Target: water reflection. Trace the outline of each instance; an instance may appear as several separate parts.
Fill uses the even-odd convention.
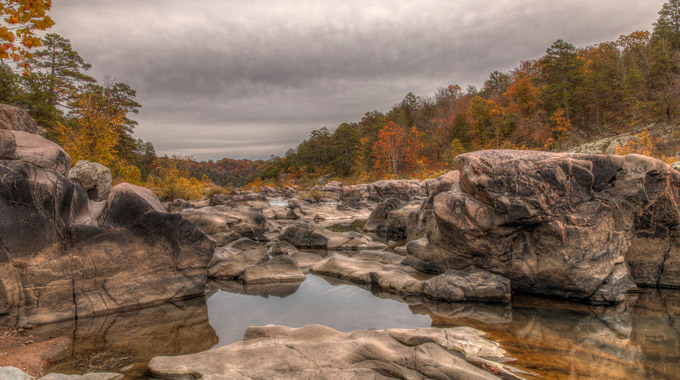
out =
[[[242,340],[246,327],[273,324],[298,327],[310,324],[322,324],[344,332],[360,329],[409,328],[429,327],[432,321],[428,316],[411,313],[407,305],[396,301],[376,298],[371,293],[353,285],[343,284],[334,285],[319,276],[309,275],[294,294],[278,295],[274,297],[252,296],[249,288],[240,288],[237,282],[224,282],[216,283],[222,290],[212,294],[208,301],[208,308],[211,324],[219,335],[219,346],[227,345]],[[275,295],[271,289],[264,294]]]
[[[524,296],[515,296],[511,305],[472,303],[442,303],[419,297],[402,297],[351,284],[339,279],[309,275],[303,283],[249,286],[233,281],[212,282],[208,300],[201,298],[125,313],[78,320],[74,322],[38,327],[31,332],[41,340],[57,336],[66,336],[69,343],[60,355],[56,355],[46,370],[67,373],[82,373],[96,371],[118,371],[133,377],[143,376],[148,360],[154,356],[187,354],[240,341],[247,327],[257,325],[278,324],[296,327],[317,323],[343,331],[371,328],[404,328],[470,326],[487,332],[490,339],[498,341],[517,361],[512,366],[538,373],[545,379],[661,379],[677,378],[680,371],[680,291],[663,291],[647,289],[630,297],[626,303],[616,307],[597,307],[576,303]]]
[[[488,332],[491,339],[497,341],[518,360],[515,366],[535,372],[546,378],[555,379],[662,379],[677,378],[680,370],[680,331],[678,327],[680,296],[679,291],[655,290],[643,290],[642,294],[632,295],[626,304],[615,307],[596,307],[575,303],[523,296],[514,297],[511,318],[503,322],[482,320],[475,315],[445,315],[424,305],[417,308],[419,312],[432,316],[432,325],[438,327],[471,326]]]
[[[205,298],[201,297],[134,311],[90,318],[79,319],[72,322],[42,326],[33,330],[32,335],[45,337],[61,335],[71,337],[70,346],[46,367],[46,372],[57,372],[66,374],[104,371],[121,372],[132,378],[142,377],[145,373],[148,362],[152,357],[160,355],[179,355],[193,353],[205,350],[217,343],[218,338],[208,321],[208,314]]]

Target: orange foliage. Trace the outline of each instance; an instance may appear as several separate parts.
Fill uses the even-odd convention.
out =
[[[0,2],[0,17],[3,21],[3,26],[0,27],[0,60],[9,59],[19,64],[19,66],[24,68],[24,75],[29,75],[29,64],[24,60],[33,57],[29,50],[35,47],[43,46],[40,38],[35,36],[35,30],[44,30],[55,24],[47,14],[51,7],[51,0],[5,0]]]

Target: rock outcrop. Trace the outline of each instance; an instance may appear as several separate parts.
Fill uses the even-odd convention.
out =
[[[420,280],[415,277],[416,271],[406,265],[399,265],[404,257],[387,253],[381,255],[377,252],[371,254],[364,253],[351,258],[336,254],[332,254],[310,267],[312,273],[335,277],[363,285],[375,287],[382,292],[398,295],[402,297],[424,297],[435,300],[449,302],[479,301],[488,302],[508,303],[511,298],[511,292],[510,281],[506,278],[471,266],[461,270],[450,269],[444,273],[426,280]]]
[[[428,232],[428,240],[408,245],[412,265],[421,264],[440,271],[446,268],[462,268],[473,265],[510,278],[514,291],[583,300],[593,303],[618,303],[635,285],[680,287],[680,236],[679,232],[680,174],[660,161],[639,155],[611,156],[498,150],[469,153],[457,157],[456,165],[460,172],[459,186],[434,198],[433,207],[435,222]]]
[[[280,234],[280,239],[291,244],[297,248],[314,249],[349,250],[374,249],[382,249],[387,248],[385,244],[375,241],[357,232],[343,232],[345,233],[334,232],[309,222],[297,222],[284,228]]]
[[[95,162],[85,161],[80,161],[71,168],[68,174],[69,179],[76,184],[80,185],[86,192],[89,198],[96,201],[101,201],[106,200],[111,189],[112,185],[112,178],[111,171],[103,165]]]
[[[421,207],[422,202],[405,203],[396,198],[389,198],[389,199],[377,205],[370,215],[363,229],[363,233],[375,236],[382,240],[387,241],[391,240],[396,241],[403,241],[407,239],[407,232],[410,221],[410,217],[411,213],[418,211]]]
[[[177,214],[168,214],[153,193],[146,189],[127,184],[120,184],[111,191],[106,202],[94,203],[89,201],[86,192],[66,177],[70,162],[68,155],[59,147],[36,134],[13,130],[2,130],[0,147],[11,146],[13,137],[17,147],[13,155],[5,154],[0,158],[0,289],[0,315],[3,323],[13,325],[40,324],[187,297],[203,293],[207,279],[206,268],[214,250],[214,241]],[[15,109],[13,120],[26,120]]]
[[[267,219],[263,214],[248,207],[242,206],[231,207],[229,206],[213,206],[215,207],[191,208],[185,208],[180,211],[180,215],[193,223],[204,232],[218,241],[233,240],[230,236],[234,233],[240,236],[249,238],[255,240],[266,240],[264,235],[267,230]]]
[[[230,345],[195,354],[176,357],[155,357],[149,364],[149,373],[153,376],[163,378],[201,378],[207,380],[230,379],[352,379],[401,378],[408,379],[499,379],[494,373],[509,379],[518,379],[513,368],[501,363],[507,360],[506,354],[499,344],[486,339],[481,331],[464,327],[446,329],[426,328],[414,330],[359,330],[346,334],[321,325],[311,325],[300,328],[292,328],[280,326],[251,327],[246,330],[244,340]]]

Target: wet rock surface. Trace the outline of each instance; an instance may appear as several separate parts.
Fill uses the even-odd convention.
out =
[[[177,357],[155,357],[149,364],[149,372],[154,376],[172,378],[191,376],[206,379],[258,379],[262,378],[293,379],[329,379],[334,378],[373,379],[387,376],[401,378],[466,379],[498,379],[491,372],[481,369],[482,366],[504,374],[508,378],[514,378],[508,366],[492,360],[506,360],[506,355],[499,345],[484,338],[481,331],[468,328],[401,330],[361,330],[350,333],[343,333],[321,325],[311,325],[296,329],[280,326],[251,327],[245,333],[244,341],[227,346],[192,355]]]
[[[356,283],[378,288],[382,292],[390,293],[405,297],[424,297],[436,300],[451,302],[475,301],[509,303],[511,295],[510,281],[504,277],[473,267],[469,267],[463,270],[450,270],[440,275],[424,280],[417,279],[418,271],[408,266],[398,264],[402,262],[394,257],[405,258],[397,255],[377,257],[375,252],[362,254],[352,257],[335,254],[331,254],[311,267],[311,273],[336,277]]]

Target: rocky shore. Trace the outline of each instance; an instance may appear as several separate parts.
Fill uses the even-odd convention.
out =
[[[556,298],[602,307],[624,303],[628,294],[642,287],[680,288],[680,173],[661,161],[638,155],[616,156],[500,150],[475,152],[458,156],[455,170],[428,181],[390,180],[348,187],[334,181],[315,188],[314,197],[291,188],[216,194],[202,201],[177,200],[163,205],[150,190],[123,183],[111,188],[111,173],[98,163],[78,162],[72,169],[70,159],[61,148],[42,137],[43,130],[19,110],[2,105],[0,135],[0,317],[5,326],[16,327],[38,325],[126,311],[205,294],[208,278],[237,293],[290,295],[311,272],[366,288],[379,297],[398,300],[434,315],[449,315],[454,309],[475,319],[505,320],[504,313],[516,294]],[[293,329],[282,326],[250,327],[241,342],[210,350],[216,339],[204,309],[197,320],[185,321],[202,332],[204,345],[185,350],[169,347],[166,353],[180,357],[145,357],[152,375],[167,378],[374,378],[384,376],[407,378],[520,378],[525,374],[504,364],[509,358],[499,345],[472,328],[359,331],[348,333],[314,325]],[[168,305],[167,327],[183,318]],[[9,379],[24,379],[21,374],[6,367],[1,375]],[[153,326],[158,308],[144,319]],[[147,334],[140,324],[134,330],[137,337]],[[116,374],[101,374],[103,380],[115,378]]]

